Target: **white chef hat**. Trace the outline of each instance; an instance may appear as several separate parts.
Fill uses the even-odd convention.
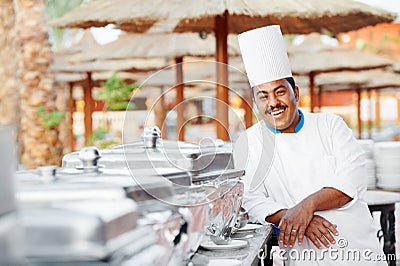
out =
[[[247,74],[251,87],[268,82],[290,77],[292,77],[291,68],[286,50],[286,46],[279,25],[272,25],[248,31],[238,35],[238,39],[241,52]]]

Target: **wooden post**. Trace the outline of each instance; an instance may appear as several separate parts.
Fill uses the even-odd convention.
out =
[[[85,144],[87,144],[89,137],[92,133],[93,128],[92,122],[92,118],[94,103],[92,95],[92,83],[91,72],[87,72],[87,86],[84,90],[84,103],[85,101],[84,110],[84,114],[85,134]]]
[[[252,94],[250,90],[252,89],[250,87],[249,89],[246,93],[246,95],[243,99],[242,97],[243,103],[243,105],[245,112],[244,116],[245,124],[246,129],[253,125],[253,109],[252,111],[253,101]]]
[[[380,106],[380,94],[378,90],[375,90],[375,110],[376,128],[379,133],[381,127]]]
[[[183,141],[184,141],[184,119],[183,110],[184,93],[183,74],[183,57],[177,57],[175,58],[176,66],[176,109],[177,115],[176,128],[176,132],[178,140]]]
[[[368,117],[369,115],[368,124],[368,138],[371,139],[372,137],[372,105],[371,90],[369,89],[367,89],[367,95],[369,106],[369,112]]]
[[[161,131],[161,136],[164,140],[167,136],[167,126],[165,122],[166,122],[166,110],[164,92],[163,87],[161,87],[161,94],[159,99],[160,111],[160,123],[159,121],[160,126],[159,127]]]
[[[216,126],[217,138],[227,141],[230,139],[228,130],[229,128],[228,112],[229,102],[228,79],[228,70],[227,63],[228,65],[227,45],[228,25],[227,21],[228,17],[227,11],[225,11],[224,15],[215,17],[215,22],[216,48],[216,53],[217,67],[216,71],[217,73],[216,98],[217,98],[216,107],[216,117],[217,121]]]
[[[315,76],[314,72],[310,72],[309,75],[309,86],[310,102],[310,112],[313,113],[314,111],[315,102],[314,95],[314,86],[315,86],[314,82],[314,78]]]
[[[318,112],[321,112],[322,104],[322,91],[321,87],[318,87]]]
[[[71,152],[75,150],[75,138],[73,132],[73,116],[75,109],[75,102],[73,96],[73,83],[71,82],[69,82],[69,97],[68,101],[69,119],[69,124],[68,128],[69,136],[69,140],[70,150]]]
[[[357,125],[358,139],[361,139],[362,135],[361,115],[361,89],[359,88],[356,89],[357,97]]]

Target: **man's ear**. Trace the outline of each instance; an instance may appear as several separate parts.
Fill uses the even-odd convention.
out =
[[[300,101],[299,100],[299,87],[297,86],[296,85],[294,90],[296,102]]]

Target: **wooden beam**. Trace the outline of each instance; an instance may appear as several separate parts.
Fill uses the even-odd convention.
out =
[[[322,104],[322,90],[319,86],[318,89],[318,104],[317,102],[318,106],[318,112],[321,112]]]
[[[246,95],[243,99],[242,97],[243,102],[243,106],[245,111],[244,117],[245,125],[246,129],[252,126],[253,124],[253,109],[252,111],[253,101],[252,94],[250,90],[252,89],[250,87],[249,89],[246,93]]]
[[[358,139],[361,139],[362,135],[361,115],[361,89],[359,88],[356,89],[357,97],[357,125]]]
[[[369,106],[369,111],[368,118],[369,116],[368,123],[368,138],[371,139],[372,137],[372,105],[371,90],[369,89],[367,89],[367,95]]]
[[[309,87],[310,105],[310,112],[313,113],[314,111],[315,104],[314,89],[315,85],[314,83],[315,73],[311,72],[309,74]]]
[[[216,97],[217,98],[216,107],[216,121],[217,119],[216,128],[217,138],[227,141],[230,140],[229,133],[229,124],[228,115],[229,101],[228,78],[228,68],[227,66],[228,62],[227,47],[228,25],[228,14],[226,10],[224,15],[215,17],[215,22],[216,50],[216,54],[217,68],[216,70],[217,74]]]
[[[176,109],[177,115],[176,128],[176,132],[178,140],[183,141],[184,141],[184,116],[183,112],[184,110],[183,106],[184,96],[183,72],[183,57],[177,57],[175,58],[176,66]]]
[[[71,82],[69,82],[69,94],[68,105],[69,117],[68,126],[69,138],[70,152],[74,151],[75,149],[75,138],[73,132],[74,127],[73,126],[73,116],[75,109],[75,102],[73,96],[73,83]]]
[[[92,133],[93,129],[92,120],[92,118],[94,103],[92,95],[92,83],[91,72],[87,72],[87,85],[85,89],[84,87],[84,103],[85,101],[84,110],[84,114],[85,134],[85,144],[87,144],[89,139],[89,137]]]
[[[380,107],[380,94],[379,90],[375,90],[375,116],[376,128],[378,132],[380,131],[381,127]]]

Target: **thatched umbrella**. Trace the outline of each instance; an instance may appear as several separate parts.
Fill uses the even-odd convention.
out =
[[[98,45],[96,41],[91,33],[89,29],[84,31],[83,35],[79,41],[68,48],[62,48],[55,51],[53,61],[51,67],[55,65],[67,65],[66,58],[69,56],[82,51]],[[86,87],[88,83],[85,84],[84,80],[80,79],[84,76],[83,75],[79,74],[75,75],[70,74],[66,75],[61,75],[53,70],[55,77],[55,81],[59,83],[67,83],[69,86],[69,99],[68,103],[69,111],[69,137],[70,147],[72,151],[75,144],[75,140],[73,134],[73,120],[74,104],[72,96],[73,88],[73,84],[78,82],[82,83],[83,87]],[[91,123],[91,117],[85,116],[85,124]],[[92,106],[85,106],[85,109],[90,108]],[[86,73],[85,76],[86,79]]]
[[[389,71],[379,70],[368,70],[370,71],[351,72],[343,71],[345,72],[323,74],[319,75],[315,82],[316,86],[322,91],[328,91],[351,90],[357,92],[357,117],[358,135],[361,139],[361,118],[360,109],[361,91],[364,90],[368,92],[368,96],[370,97],[370,90],[377,90],[389,88],[400,88],[400,79],[398,74]],[[368,123],[368,130],[370,136],[372,124],[371,123]],[[377,124],[379,124],[379,114],[377,117]]]
[[[393,65],[393,70],[396,72],[400,73],[400,62],[397,63]]]
[[[85,28],[93,26],[104,26],[111,23],[126,31],[145,32],[152,27],[154,31],[181,32],[191,31],[196,32],[214,32],[217,37],[216,47],[216,61],[228,64],[227,49],[227,33],[240,33],[247,30],[262,26],[280,23],[283,33],[296,33],[301,34],[313,32],[328,32],[332,34],[357,29],[369,25],[374,25],[381,22],[389,22],[394,20],[395,16],[386,12],[368,6],[360,3],[347,0],[313,0],[305,1],[272,0],[267,3],[262,0],[243,1],[239,0],[228,0],[224,1],[216,0],[201,1],[193,0],[171,0],[167,1],[157,0],[150,1],[130,0],[97,0],[89,3],[74,10],[63,17],[54,21],[51,25],[59,27],[78,27]],[[217,105],[217,118],[222,124],[217,126],[217,136],[225,140],[229,139],[228,133],[224,128],[228,123],[227,107],[228,101],[228,91],[226,87],[228,81],[226,65],[218,65],[217,70],[217,98],[226,103]]]
[[[112,60],[104,60],[89,62],[78,64],[69,64],[65,57],[55,57],[54,63],[51,67],[52,71],[56,74],[56,81],[67,81],[70,86],[70,98],[69,102],[71,119],[70,120],[70,130],[72,130],[72,122],[73,106],[72,91],[74,83],[82,83],[84,87],[85,115],[84,114],[85,128],[85,143],[92,133],[92,118],[94,102],[92,95],[92,90],[95,84],[106,80],[111,76],[113,72],[119,72],[119,77],[125,79],[120,72],[123,71],[148,71],[161,68],[165,66],[165,60],[157,59],[150,59],[146,60],[142,59]],[[129,77],[132,81],[137,79]],[[84,81],[81,77],[85,77]]]
[[[336,46],[329,45],[322,43],[321,39],[319,34],[314,33],[305,37],[303,43],[297,46],[293,45],[288,48],[289,59],[292,67],[292,72],[297,75],[309,75],[309,81],[311,113],[313,112],[315,106],[314,91],[315,84],[314,79],[317,74],[330,72],[345,71],[355,71],[366,70],[385,67],[393,64],[394,62],[388,59],[379,56],[340,45]]]
[[[188,56],[197,56],[206,57],[215,55],[215,46],[216,40],[214,35],[210,34],[204,39],[200,38],[198,34],[194,33],[187,33],[175,34],[171,33],[145,34],[126,33],[119,36],[117,40],[104,45],[93,47],[82,52],[74,55],[68,58],[69,63],[80,63],[88,61],[103,60],[114,60],[148,58],[174,58]],[[233,35],[228,35],[228,54],[232,56],[240,55],[240,49],[238,44],[237,37]]]
[[[200,38],[198,34],[192,33],[187,33],[175,34],[171,33],[149,34],[136,34],[128,33],[122,35],[115,41],[77,54],[69,58],[69,62],[82,63],[95,60],[120,60],[130,58],[175,58],[176,63],[176,81],[170,86],[176,86],[177,126],[176,124],[177,135],[179,140],[184,140],[184,131],[182,130],[184,122],[182,103],[184,98],[184,86],[182,68],[183,56],[201,56],[203,57],[215,55],[215,45],[216,41],[214,35],[209,35],[204,39]],[[236,56],[240,54],[240,50],[236,36],[230,35],[228,38],[228,54],[232,56]],[[246,113],[251,115],[251,106],[245,105],[249,108]],[[167,74],[168,78],[172,75]]]
[[[94,39],[89,29],[85,31],[80,41],[69,48],[64,48],[56,51],[53,62],[50,69],[56,74],[56,81],[61,82],[68,83],[70,88],[69,103],[70,119],[69,120],[70,139],[71,147],[74,146],[73,128],[72,126],[73,122],[72,118],[74,107],[72,95],[73,87],[75,83],[81,83],[85,89],[84,88],[85,113],[84,117],[85,125],[85,143],[92,132],[92,117],[94,102],[92,95],[93,82],[98,80],[105,81],[100,79],[99,73],[95,79],[92,74],[94,72],[101,72],[103,77],[105,72],[134,71],[140,70],[149,71],[154,69],[158,69],[165,66],[165,60],[159,59],[151,59],[147,60],[141,59],[115,60],[104,60],[93,62],[86,62],[78,64],[71,64],[67,58],[84,51],[95,47],[100,46]],[[83,76],[86,78],[82,80]]]

